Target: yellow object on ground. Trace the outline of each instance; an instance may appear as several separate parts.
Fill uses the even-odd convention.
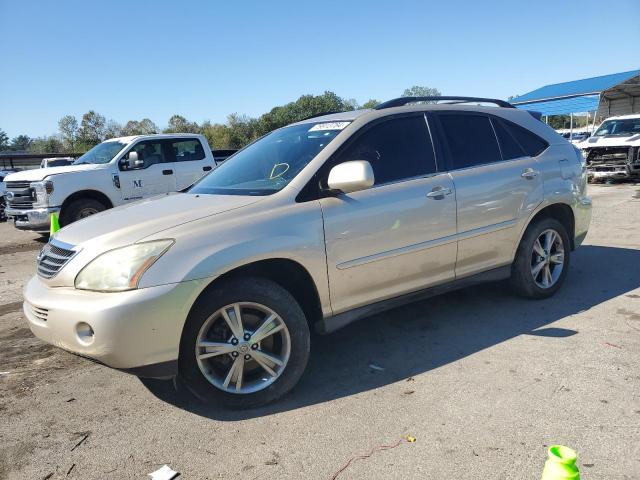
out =
[[[53,211],[50,215],[50,235],[52,235],[57,232],[60,228],[58,217],[58,213],[54,212]]]
[[[579,470],[576,465],[577,454],[573,449],[560,445],[551,445],[548,450],[548,458],[545,464],[541,480],[580,480]]]

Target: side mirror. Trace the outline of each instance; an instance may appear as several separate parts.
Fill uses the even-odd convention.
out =
[[[120,160],[120,165],[125,169],[138,169],[144,167],[144,161],[138,158],[138,152],[132,151],[127,154],[128,155]]]
[[[335,166],[330,171],[328,179],[328,185],[330,189],[342,191],[344,193],[350,193],[370,188],[374,184],[375,180],[373,170],[369,162],[361,160],[345,162]]]

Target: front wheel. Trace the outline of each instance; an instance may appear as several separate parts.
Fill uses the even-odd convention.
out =
[[[205,292],[193,308],[186,323],[182,337],[179,362],[179,374],[181,379],[194,394],[201,399],[233,408],[252,408],[271,402],[284,395],[295,386],[305,369],[310,351],[310,335],[307,321],[298,303],[288,291],[274,282],[260,277],[227,281]]]
[[[523,297],[540,299],[550,297],[560,288],[566,277],[569,265],[570,255],[570,241],[565,227],[555,219],[547,218],[531,224],[527,229],[518,248],[514,262],[512,266],[511,284],[515,292]]]
[[[92,198],[79,198],[66,205],[60,215],[60,223],[62,227],[69,225],[69,224],[87,217],[103,211],[107,209],[105,205],[99,201]]]

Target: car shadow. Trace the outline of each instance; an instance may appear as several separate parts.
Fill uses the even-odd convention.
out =
[[[563,287],[553,298],[537,301],[514,297],[504,282],[476,286],[418,302],[364,319],[330,335],[313,337],[311,357],[305,374],[294,390],[281,400],[267,406],[252,410],[232,411],[210,406],[195,399],[182,388],[175,389],[171,381],[142,379],[143,383],[155,396],[175,406],[205,417],[223,421],[235,421],[274,414],[360,393],[430,371],[521,335],[534,335],[561,339],[580,333],[573,330],[546,326],[567,316],[581,312],[608,300],[640,287],[640,270],[632,266],[640,264],[640,250],[586,245],[573,252],[569,274]]]

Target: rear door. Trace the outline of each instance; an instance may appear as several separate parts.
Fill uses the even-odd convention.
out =
[[[437,172],[434,150],[425,116],[421,113],[403,117],[386,118],[363,127],[325,166],[327,170],[332,166],[351,160],[365,160],[371,163],[375,178],[375,185],[367,190],[320,199],[324,220],[327,262],[332,309],[337,313],[376,301],[394,297],[453,279],[456,254],[455,190],[448,174]]]
[[[119,177],[123,201],[130,201],[168,192],[176,191],[176,176],[174,170],[174,163],[170,161],[167,140],[147,140],[136,143],[123,157],[127,159],[130,152],[135,151],[143,162],[139,167],[125,168],[121,166]]]
[[[506,121],[480,112],[438,112],[441,137],[447,152],[448,168],[456,188],[457,209],[458,253],[456,265],[456,277],[462,277],[511,263],[514,246],[520,234],[520,220],[529,216],[543,198],[543,183],[536,160],[528,155],[510,131]]]
[[[213,161],[205,153],[205,148],[198,138],[183,138],[170,140],[170,150],[175,160],[175,169],[177,190],[181,190],[193,184],[213,168]]]

